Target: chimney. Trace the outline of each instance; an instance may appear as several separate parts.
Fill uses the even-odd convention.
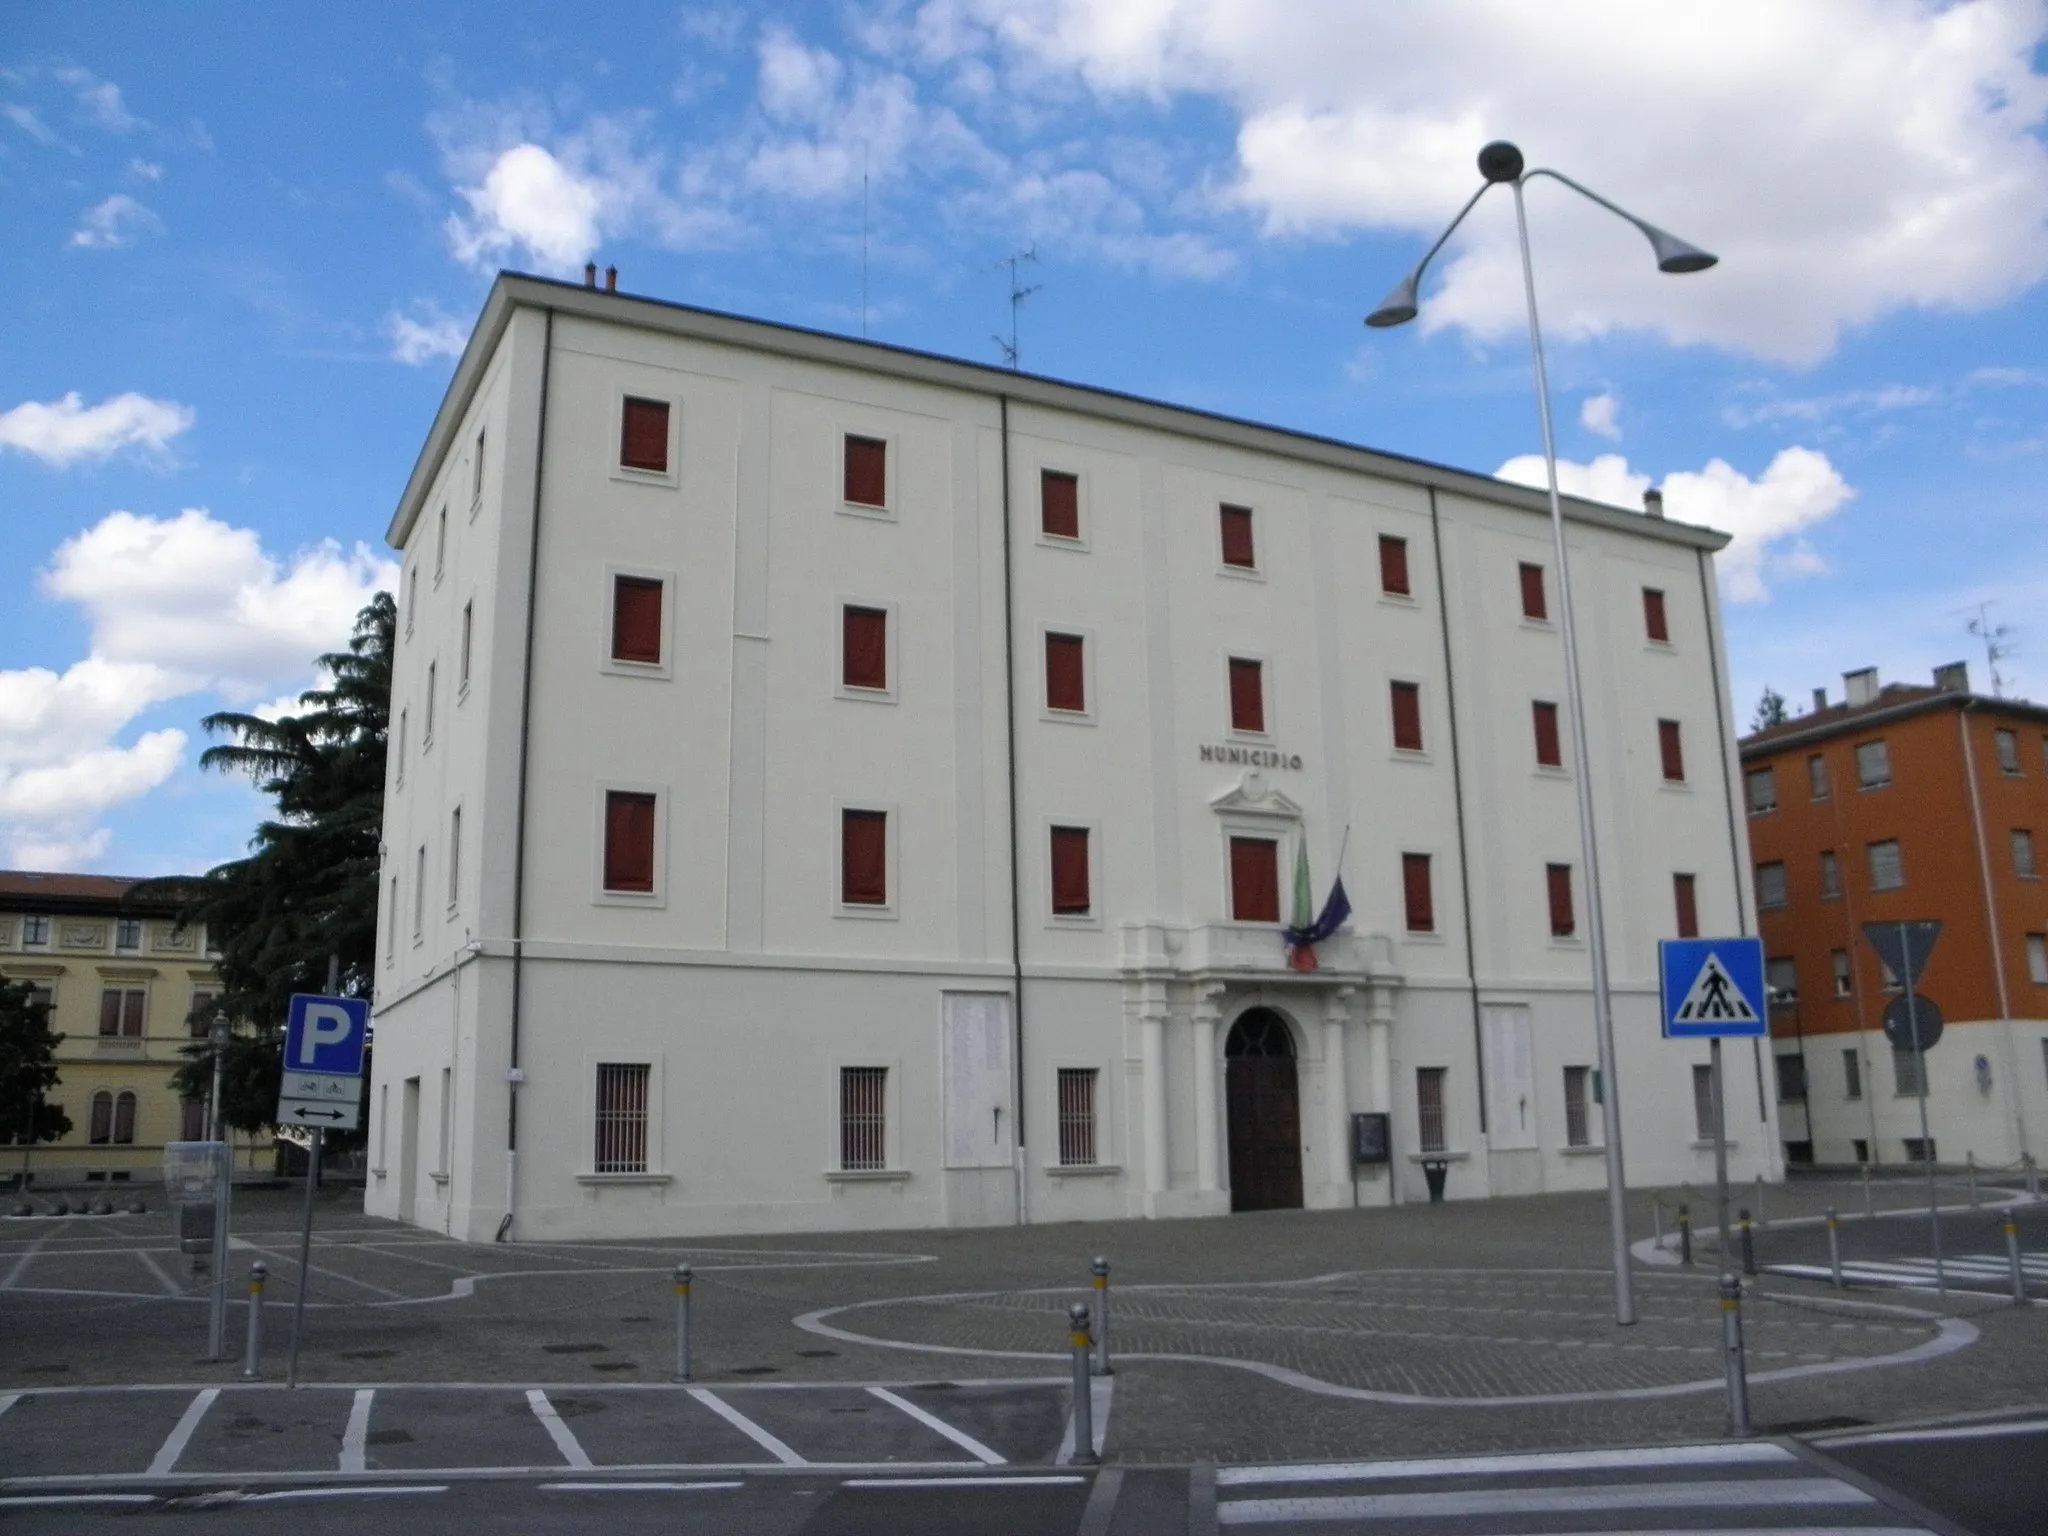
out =
[[[1652,488],[1644,490],[1643,497],[1644,511],[1647,516],[1660,519],[1665,516],[1663,494],[1660,490]]]
[[[1827,690],[1823,687],[1816,687],[1812,690],[1813,706],[1816,711],[1828,708]]]
[[[1873,703],[1877,697],[1879,689],[1878,670],[1873,666],[1844,674],[1845,702],[1851,708]]]
[[[584,282],[587,289],[595,289],[596,285],[597,268],[595,262],[586,262],[584,270]]]
[[[1933,674],[1934,686],[1943,692],[1968,693],[1969,687],[1967,662],[1959,661],[1934,668]]]
[[[618,268],[614,265],[608,265],[605,274],[605,291],[613,293],[617,292]]]

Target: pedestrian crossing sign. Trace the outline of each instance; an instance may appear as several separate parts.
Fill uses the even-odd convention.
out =
[[[1756,1037],[1768,1034],[1768,1010],[1761,939],[1751,937],[1666,940],[1659,945],[1664,1034],[1667,1038]]]

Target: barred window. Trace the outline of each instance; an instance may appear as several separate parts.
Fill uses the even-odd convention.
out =
[[[647,1172],[649,1064],[600,1064],[597,1068],[594,1173],[640,1173]]]
[[[1845,1098],[1851,1100],[1859,1100],[1863,1097],[1862,1082],[1861,1059],[1857,1049],[1851,1048],[1842,1052],[1845,1080]],[[1858,1162],[1865,1160],[1859,1157]]]
[[[886,1165],[886,1067],[845,1067],[841,1069],[841,1169],[851,1171],[885,1169]]]
[[[1445,1098],[1446,1067],[1417,1068],[1417,1090],[1419,1150],[1426,1153],[1444,1152],[1448,1149]]]
[[[1062,1166],[1092,1166],[1098,1163],[1095,1102],[1098,1073],[1096,1069],[1060,1068],[1057,1075],[1058,1101],[1059,1161]]]
[[[1564,1069],[1565,1112],[1567,1144],[1573,1147],[1582,1147],[1590,1145],[1589,1089],[1591,1069],[1584,1066],[1569,1066]]]
[[[1892,1055],[1896,1097],[1918,1099],[1925,1091],[1924,1053],[1911,1050],[1903,1050],[1893,1047]]]
[[[1714,1093],[1712,1065],[1693,1065],[1692,1077],[1696,1127],[1696,1140],[1711,1141],[1715,1134]]]

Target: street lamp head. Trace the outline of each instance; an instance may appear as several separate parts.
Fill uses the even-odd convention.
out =
[[[1652,244],[1660,271],[1669,274],[1682,274],[1702,271],[1717,265],[1718,257],[1646,222],[1637,221],[1639,227]]]
[[[1410,274],[1393,290],[1378,308],[1367,316],[1364,323],[1370,328],[1389,328],[1403,324],[1414,319],[1418,312],[1418,271]]]
[[[1480,173],[1490,183],[1512,182],[1520,177],[1524,168],[1524,158],[1518,147],[1509,141],[1493,141],[1484,146],[1479,153],[1477,162]]]
[[[209,1043],[215,1051],[222,1050],[227,1044],[231,1031],[229,1019],[224,1012],[216,1012],[210,1022],[209,1031]]]

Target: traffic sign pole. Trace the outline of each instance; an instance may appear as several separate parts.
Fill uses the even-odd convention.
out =
[[[323,1149],[324,1130],[316,1126],[313,1130],[307,1169],[300,1249],[298,1282],[294,1303],[293,1322],[289,1346],[286,1385],[295,1388],[306,1296],[310,1283],[310,1242],[313,1224],[316,1175]]]
[[[1710,1038],[1710,1072],[1714,1133],[1717,1209],[1718,1254],[1724,1277],[1728,1275],[1731,1246],[1730,1206],[1728,1176],[1722,1041],[1718,1035]]]
[[[1938,1294],[1945,1294],[1946,1287],[1936,1185],[1934,1149],[1930,1134],[1927,1100],[1928,1088],[1925,1047],[1920,1035],[1916,993],[1918,978],[1915,973],[1913,948],[1908,941],[1907,923],[1898,924],[1900,953],[1903,964],[1901,976],[1906,998],[1908,1024],[1917,1070],[1917,1098],[1921,1136],[1921,1149],[1927,1180],[1932,1248]]]

